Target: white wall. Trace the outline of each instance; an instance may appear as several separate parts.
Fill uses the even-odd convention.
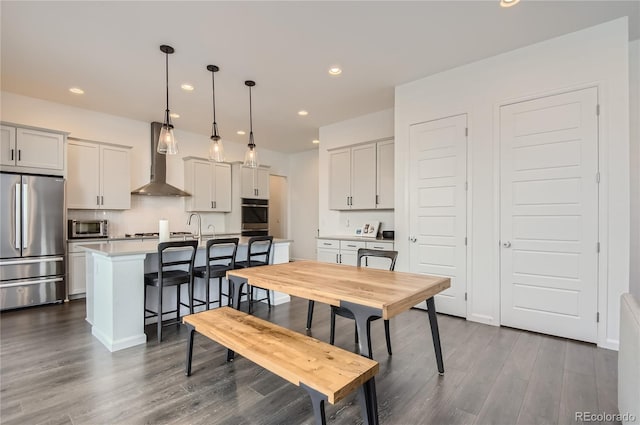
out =
[[[382,230],[394,230],[394,214],[392,210],[368,211],[337,211],[329,210],[328,205],[329,194],[328,190],[329,178],[328,150],[355,144],[394,136],[393,109],[388,109],[319,128],[320,137],[319,158],[319,226],[321,236],[338,235],[350,235],[354,233],[356,228],[369,221],[380,221]]]
[[[131,146],[131,190],[135,189],[149,182],[150,155],[150,123],[138,121],[0,91],[0,120],[9,122],[70,132],[72,137]],[[125,233],[157,231],[159,218],[165,218],[169,220],[171,231],[195,231],[195,225],[188,229],[186,223],[189,214],[185,212],[183,198],[165,197],[132,196],[131,209],[126,211],[69,211],[69,217],[88,218],[98,217],[110,219],[110,233],[120,235]],[[186,156],[206,157],[208,150],[209,135],[201,135],[180,130],[179,120],[175,120],[175,135],[179,143],[179,155],[167,156],[167,182],[179,188],[184,188],[184,171],[182,158]],[[287,175],[289,166],[288,155],[261,148],[259,136],[257,142],[261,164],[270,165],[272,174]],[[240,230],[225,228],[225,213],[203,213],[203,230],[212,223],[218,232]],[[230,162],[243,160],[246,144],[225,142],[226,161]],[[159,113],[158,120],[163,118]],[[235,211],[229,214],[239,214]]]
[[[470,250],[468,290],[469,296],[468,319],[495,325],[500,325],[499,252],[498,184],[499,148],[497,113],[501,104],[594,85],[598,86],[601,107],[600,126],[600,165],[603,179],[600,188],[601,244],[599,284],[599,308],[601,319],[598,330],[598,345],[616,348],[619,334],[619,298],[629,288],[629,170],[628,37],[627,18],[618,20],[519,49],[403,85],[396,88],[395,133],[396,149],[396,245],[400,252],[397,270],[407,270],[408,237],[409,200],[406,185],[408,178],[409,125],[467,112],[469,120],[469,173],[471,216],[468,222]]]
[[[289,195],[290,203],[290,237],[293,241],[291,245],[291,258],[316,260],[316,239],[318,228],[318,150],[307,151],[290,155]]]
[[[630,160],[631,182],[631,238],[630,285],[630,292],[640,299],[640,40],[636,40],[629,44],[629,72],[630,82],[629,86],[630,92]]]

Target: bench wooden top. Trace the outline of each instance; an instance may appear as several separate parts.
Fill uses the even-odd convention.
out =
[[[249,284],[340,307],[341,300],[380,309],[384,319],[388,319],[402,312],[450,287],[450,278],[408,273],[310,261],[297,261],[288,263],[234,270],[227,272],[227,276],[235,276],[246,278]]]
[[[294,384],[298,386],[302,383],[327,396],[328,402],[333,404],[346,396],[377,374],[380,365],[375,361],[345,350],[228,307],[217,308],[183,317],[183,321],[194,326],[197,332],[202,334]]]

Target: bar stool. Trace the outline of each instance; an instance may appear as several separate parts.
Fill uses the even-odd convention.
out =
[[[366,257],[371,257],[386,258],[390,260],[389,270],[392,271],[394,270],[398,253],[397,251],[368,249],[360,248],[357,253],[357,266],[361,268],[362,259]],[[335,319],[336,315],[350,319],[355,320],[355,318],[351,311],[342,307],[331,306],[330,344],[334,345],[335,329]],[[386,341],[388,354],[392,355],[391,343],[390,338],[389,321],[385,319],[384,322]],[[369,337],[369,353],[372,353],[371,346],[371,340]],[[380,319],[380,316],[376,316],[371,319],[371,321]],[[356,327],[355,341],[358,342],[357,328]],[[370,326],[368,322],[366,326]]]
[[[273,240],[273,236],[257,236],[249,238],[247,253],[247,260],[243,261],[236,261],[235,265],[237,269],[268,265],[270,262],[270,257]],[[248,286],[249,304],[249,313],[252,313],[252,303],[267,300],[269,309],[271,308],[270,295],[271,291],[270,290],[258,287]],[[266,298],[254,300],[253,296],[254,292],[254,288],[266,291]]]
[[[223,239],[211,239],[206,242],[206,266],[194,267],[194,278],[204,279],[205,283],[205,300],[203,300],[193,297],[194,303],[194,307],[205,305],[207,310],[210,309],[210,304],[217,303],[219,308],[221,305],[222,295],[226,295],[229,305],[230,295],[222,293],[222,280],[226,275],[226,271],[236,269],[235,261],[239,240],[238,238],[227,238]],[[218,297],[217,301],[210,301],[210,279],[218,278]],[[225,254],[220,254],[222,250]]]
[[[199,241],[193,240],[191,241],[163,242],[158,244],[158,272],[144,273],[145,293],[145,320],[152,317],[157,317],[157,334],[158,342],[162,341],[162,315],[168,313],[176,313],[176,320],[164,325],[168,325],[176,323],[180,324],[180,306],[188,307],[191,314],[193,313],[193,269],[198,242]],[[176,296],[176,310],[164,312],[162,310],[163,288],[173,286],[177,287]],[[155,311],[146,308],[146,295],[148,286],[153,286],[158,288],[157,310]],[[189,303],[187,304],[181,302],[181,287],[184,283],[188,285]],[[166,255],[174,248],[182,248],[182,250],[171,253],[173,255]],[[174,258],[178,256],[185,259],[174,260]],[[184,265],[188,266],[187,270],[181,269]],[[184,258],[186,250],[189,258]]]

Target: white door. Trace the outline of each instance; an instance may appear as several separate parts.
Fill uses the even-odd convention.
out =
[[[598,199],[597,88],[592,88],[504,106],[500,110],[501,182],[501,324],[509,326],[591,342],[596,342],[597,283],[598,267],[597,249],[598,235]]]
[[[394,167],[394,140],[389,141],[379,142],[376,145],[377,150],[376,154],[377,160],[377,181],[376,208],[381,209],[394,209],[394,190],[395,186]]]
[[[270,181],[270,174],[268,169],[258,168],[255,175],[256,179],[255,186],[256,184],[256,197],[260,199],[269,199],[270,197],[269,189]]]
[[[16,128],[2,125],[0,128],[0,165],[7,165],[11,166],[15,165],[16,161]]]
[[[75,140],[69,140],[67,148],[67,179],[66,200],[68,209],[100,209],[100,181],[99,177],[100,171],[100,150],[99,145]]]
[[[329,209],[336,210],[343,210],[350,209],[350,199],[351,193],[350,189],[351,179],[351,148],[345,148],[329,152]]]
[[[214,179],[214,210],[222,212],[231,212],[231,168],[230,164],[214,163],[213,165]]]
[[[409,253],[411,272],[450,277],[451,287],[436,297],[436,311],[466,317],[467,312],[465,296],[466,289],[466,219],[467,139],[466,135],[467,115],[455,116],[413,125],[410,129],[410,220],[409,224],[411,240]]]
[[[18,153],[16,165],[27,167],[41,168],[57,170],[64,170],[64,136],[59,134],[20,128],[16,132],[16,142]]]
[[[257,197],[255,187],[255,170],[256,169],[242,166],[241,169],[241,197],[253,199]]]
[[[101,167],[102,171],[101,180],[101,207],[107,209],[118,209],[122,210],[130,208],[131,197],[130,170],[129,154],[128,150],[104,145],[101,149]]]
[[[190,211],[200,211],[207,212],[213,210],[213,204],[212,197],[214,180],[215,176],[213,173],[213,166],[210,162],[198,161],[193,161],[191,169],[193,176],[193,184],[190,189],[191,195],[190,200]]]
[[[356,146],[351,149],[351,209],[376,209],[376,143],[366,145]]]

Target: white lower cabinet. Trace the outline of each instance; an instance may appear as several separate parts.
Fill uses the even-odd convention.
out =
[[[68,277],[68,295],[71,296],[83,294],[86,292],[86,254],[82,251],[77,253],[69,253],[68,258],[68,266],[69,270]]]
[[[362,248],[372,249],[393,250],[393,242],[387,241],[382,242],[376,241],[361,241],[333,239],[317,239],[317,261],[331,263],[341,264],[357,266],[357,251]],[[383,269],[389,269],[389,260],[374,258],[366,258],[362,266]]]

